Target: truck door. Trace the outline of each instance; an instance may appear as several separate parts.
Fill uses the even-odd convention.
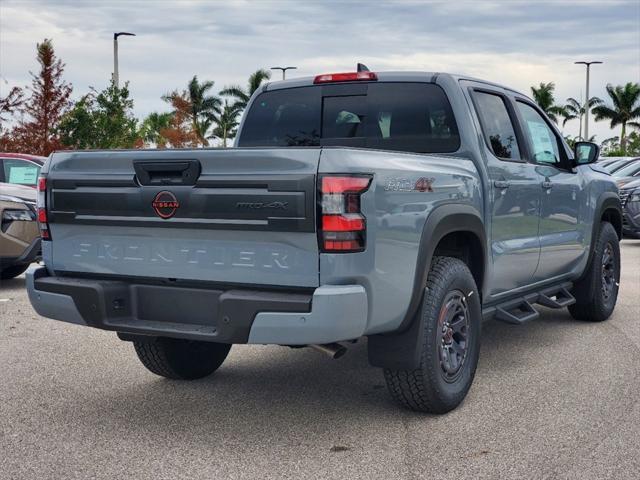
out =
[[[541,187],[541,208],[539,233],[541,248],[541,255],[535,278],[540,281],[550,279],[572,271],[580,262],[586,250],[587,229],[592,224],[588,221],[580,221],[580,205],[586,201],[583,197],[587,191],[584,178],[571,168],[567,153],[558,135],[535,105],[523,99],[517,99],[516,106],[528,145],[528,160],[535,165],[538,172],[542,178]]]
[[[485,149],[489,176],[491,185],[487,192],[490,196],[491,212],[491,228],[490,241],[492,266],[490,295],[494,296],[531,284],[538,264],[540,253],[540,243],[538,234],[541,191],[541,178],[534,165],[525,160],[523,145],[523,139],[512,102],[500,89],[473,88],[472,95],[473,103],[479,119],[484,141],[481,147]]]

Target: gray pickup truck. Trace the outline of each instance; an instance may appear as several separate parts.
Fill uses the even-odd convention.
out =
[[[153,373],[173,379],[195,379],[209,375],[221,366],[233,344],[269,344],[316,347],[337,357],[348,343],[367,336],[369,363],[382,369],[391,394],[399,404],[418,411],[442,413],[457,407],[470,388],[478,361],[482,320],[492,318],[518,325],[538,317],[538,307],[565,308],[578,320],[604,321],[612,314],[618,293],[622,215],[616,184],[593,165],[599,153],[596,144],[580,143],[571,152],[555,127],[529,98],[508,88],[471,78],[441,73],[379,73],[360,71],[269,83],[254,94],[243,117],[234,149],[63,151],[50,156],[39,180],[39,217],[45,266],[28,271],[28,293],[35,310],[45,317],[117,332],[120,339],[132,342],[142,363]]]

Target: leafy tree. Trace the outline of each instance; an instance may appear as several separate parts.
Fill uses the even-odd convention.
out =
[[[614,157],[619,156],[640,156],[640,133],[633,131],[627,137],[626,149],[623,151],[621,147],[619,136],[612,137],[602,142],[601,146],[604,156],[610,156]]]
[[[569,135],[564,136],[564,138],[567,143],[572,150],[574,148],[576,143],[584,140],[581,136],[577,136],[573,137]],[[591,142],[595,142],[596,135],[591,135],[587,141]]]
[[[136,119],[132,113],[134,102],[129,97],[128,83],[121,87],[116,87],[112,80],[107,88],[101,92],[92,91],[77,102],[73,109],[63,117],[58,128],[58,132],[63,145],[76,149],[96,148],[100,149],[131,148],[139,145],[139,139]]]
[[[166,113],[160,113],[154,112],[149,114],[142,123],[140,131],[141,138],[146,142],[153,144],[158,148],[165,148],[170,141],[165,135],[172,129],[173,114],[168,112]]]
[[[553,122],[557,123],[559,116],[564,116],[564,109],[562,106],[556,105],[554,96],[555,84],[552,82],[546,83],[542,83],[537,87],[532,86],[531,89],[532,94],[535,101],[538,105]]]
[[[627,140],[626,149],[627,155],[634,156],[640,156],[640,133],[633,131],[628,135]]]
[[[5,97],[0,97],[0,131],[2,128],[2,122],[4,122],[21,108],[24,103],[24,91],[18,87],[13,87]]]
[[[221,111],[222,102],[218,96],[208,93],[214,86],[214,81],[205,81],[201,83],[195,75],[188,85],[188,89],[181,92],[176,90],[164,96],[163,99],[170,103],[178,105],[181,109],[180,114],[186,117],[190,121],[193,132],[197,138],[199,144],[203,146],[208,146],[207,133],[216,120]]]
[[[56,56],[51,40],[46,39],[41,43],[37,44],[37,60],[40,66],[40,70],[37,74],[30,72],[32,83],[28,89],[30,94],[29,98],[20,107],[21,112],[25,114],[25,118],[8,134],[12,148],[19,151],[46,156],[56,149],[61,148],[61,143],[56,134],[56,129],[64,113],[71,105],[69,98],[73,87],[62,79],[65,65]],[[19,93],[13,93],[14,105]]]
[[[235,105],[231,105],[225,100],[224,108],[217,121],[216,126],[213,131],[212,137],[222,139],[222,147],[227,148],[227,139],[235,137],[237,131],[237,127],[239,123],[237,119],[238,115],[238,110]]]
[[[164,96],[163,99],[169,103],[172,107],[170,127],[161,134],[167,139],[169,145],[174,148],[195,147],[199,146],[200,142],[199,138],[193,129],[193,124],[191,120],[191,103],[185,90],[181,93],[175,91],[170,94]]]
[[[629,82],[623,86],[613,86],[608,83],[606,89],[612,103],[609,105],[605,104],[596,106],[593,110],[596,121],[605,120],[609,120],[612,129],[621,124],[620,147],[624,156],[626,152],[627,143],[626,132],[627,125],[636,128],[640,128],[640,122],[635,120],[640,120],[640,84]]]
[[[568,121],[575,119],[579,119],[579,128],[578,139],[582,138],[582,123],[586,110],[585,105],[582,104],[574,98],[567,98],[567,103],[564,105],[563,114],[564,119],[562,125],[565,126]],[[597,97],[590,97],[587,108],[591,109],[595,106],[602,104],[602,100]]]
[[[252,95],[261,85],[265,81],[271,78],[271,72],[263,69],[258,69],[249,76],[247,87],[246,89],[238,85],[234,85],[224,88],[220,93],[220,95],[229,96],[235,99],[233,105],[238,113],[245,109]]]

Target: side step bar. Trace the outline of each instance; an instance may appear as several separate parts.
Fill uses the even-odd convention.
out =
[[[483,319],[486,320],[493,318],[511,324],[520,325],[535,319],[539,317],[539,313],[533,305],[536,304],[546,307],[556,309],[560,309],[568,306],[572,304],[576,301],[569,291],[572,286],[571,282],[562,285],[549,288],[536,292],[492,306],[488,307],[483,310]]]
[[[495,319],[508,323],[519,325],[535,319],[539,317],[539,312],[528,301],[523,299],[510,304],[496,307]]]
[[[576,301],[567,288],[563,287],[558,292],[552,293],[541,292],[537,301],[537,303],[546,307],[558,309],[563,308],[575,303]]]

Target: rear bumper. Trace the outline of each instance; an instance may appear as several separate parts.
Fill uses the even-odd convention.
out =
[[[140,284],[125,281],[101,280],[49,276],[45,268],[31,268],[27,273],[27,287],[30,300],[36,312],[45,317],[71,323],[130,334],[172,337],[226,343],[241,343],[299,345],[333,342],[358,338],[364,334],[367,321],[367,297],[364,288],[358,285],[334,286],[322,286],[306,293],[241,289],[210,289]]]

